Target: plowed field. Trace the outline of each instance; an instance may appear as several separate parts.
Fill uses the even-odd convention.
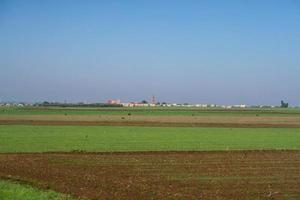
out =
[[[71,194],[75,197],[85,197],[92,199],[214,199],[300,199],[300,151],[227,151],[223,152],[155,152],[133,153],[49,153],[40,154],[36,153],[30,154],[0,154],[0,177],[21,180],[42,188],[50,188],[57,191]]]
[[[65,125],[96,126],[145,126],[168,127],[247,127],[251,128],[262,127],[300,128],[300,117],[296,116],[249,116],[178,116],[142,116],[108,115],[37,115],[14,115],[10,116],[0,116],[0,125],[48,125],[61,126]]]

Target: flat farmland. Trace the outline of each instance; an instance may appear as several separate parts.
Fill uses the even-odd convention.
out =
[[[23,108],[0,108],[0,179],[7,179],[44,190],[50,189],[57,192],[71,195],[73,199],[81,198],[90,199],[274,199],[300,199],[300,109],[243,109],[163,108],[48,108],[25,107]],[[3,194],[0,190],[0,199],[16,186],[1,181]],[[60,194],[52,194],[60,198]],[[37,191],[36,195],[44,194]]]
[[[85,108],[75,107],[4,107],[0,108],[0,115],[126,115],[131,114],[129,115],[163,116],[204,116],[258,116],[300,116],[300,108],[244,108],[246,109],[238,108],[229,109],[219,108],[210,108],[188,107],[118,107],[114,108],[104,107],[89,107]]]
[[[226,128],[170,127],[150,127],[128,126],[41,126],[19,125],[2,125],[0,128],[0,152],[46,152],[63,151],[67,152],[74,151],[104,152],[117,151],[200,151],[223,150],[284,149],[300,149],[300,129],[296,128]]]
[[[90,199],[203,199],[213,200],[218,199],[284,199],[295,200],[300,198],[300,151],[224,151],[222,152],[170,152],[118,153],[76,153],[71,154],[65,153],[41,154],[0,154],[0,176],[12,178],[25,182],[44,189],[51,189],[63,193],[71,194],[74,198],[83,197]]]
[[[3,108],[0,112],[0,124],[5,125],[67,125],[96,126],[148,126],[171,127],[248,127],[252,128],[263,127],[277,127],[300,128],[300,111],[297,109],[261,109],[231,109],[233,110],[223,109],[179,108],[64,108],[10,108],[12,109]]]

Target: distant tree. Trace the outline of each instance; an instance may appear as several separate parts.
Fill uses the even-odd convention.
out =
[[[140,103],[144,104],[148,104],[149,103],[145,100],[144,100]]]
[[[49,105],[51,104],[47,101],[45,101],[41,104],[45,105]]]
[[[289,104],[284,102],[285,101],[281,100],[281,108],[288,108]]]

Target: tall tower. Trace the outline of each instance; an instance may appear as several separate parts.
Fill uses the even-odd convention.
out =
[[[153,94],[151,102],[152,104],[156,104],[156,99],[154,95]]]

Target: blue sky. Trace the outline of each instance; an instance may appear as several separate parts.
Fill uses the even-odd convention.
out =
[[[0,101],[37,101],[102,102],[113,97],[125,101],[149,99],[154,94],[159,101],[176,102],[231,104],[266,104],[279,105],[281,98],[293,105],[300,105],[300,0],[259,0],[247,1],[243,0],[171,1],[140,1],[120,1],[102,0],[96,1],[48,0],[42,1],[0,0]]]

